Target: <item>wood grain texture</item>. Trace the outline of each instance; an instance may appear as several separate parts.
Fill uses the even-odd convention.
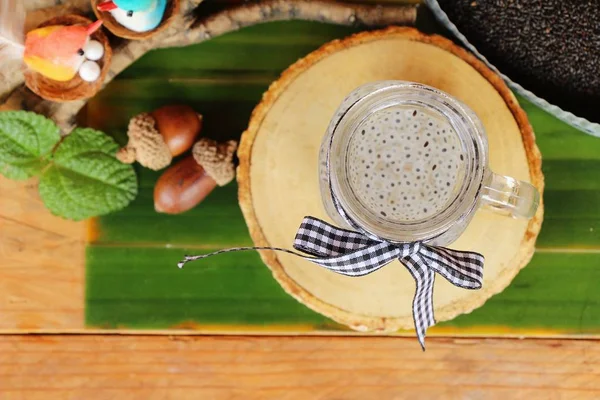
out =
[[[441,36],[423,34],[413,28],[391,27],[383,30],[360,33],[344,39],[331,42],[293,64],[272,84],[253,113],[247,130],[243,133],[238,152],[240,163],[238,170],[239,201],[255,245],[263,247],[284,247],[291,242],[305,214],[329,221],[322,204],[319,186],[319,149],[331,117],[346,95],[363,83],[387,80],[402,80],[422,83],[443,90],[471,107],[485,126],[489,148],[489,167],[496,172],[531,182],[542,195],[544,186],[540,154],[527,116],[502,80],[473,56]],[[414,284],[408,271],[397,262],[359,279],[332,273],[301,258],[271,251],[261,251],[262,257],[286,292],[316,311],[359,331],[392,332],[414,326],[412,311]],[[465,232],[449,247],[484,254],[486,259],[484,284],[482,290],[466,291],[438,279],[434,291],[435,321],[445,321],[478,308],[490,297],[502,291],[531,259],[543,217],[543,206],[541,201],[536,214],[530,221],[506,218],[487,211],[478,211]]]
[[[483,399],[522,400],[597,399],[600,395],[600,342],[584,340],[455,339],[441,338],[430,340],[428,349],[424,354],[413,339],[392,338],[250,337],[78,336],[0,336],[0,396],[3,400],[104,399],[184,400],[189,399],[276,399],[280,400],[307,399]]]
[[[83,326],[85,241],[86,229],[85,223],[68,221],[51,215],[45,207],[38,195],[36,181],[14,182],[0,176],[0,185],[2,192],[0,199],[0,329],[16,329],[31,330],[51,327],[57,329],[64,329]]]

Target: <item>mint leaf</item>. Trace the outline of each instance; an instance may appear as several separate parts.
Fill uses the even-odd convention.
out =
[[[55,145],[60,139],[60,130],[53,121],[35,113],[22,111],[8,111],[0,113],[0,173],[10,179],[23,180],[38,174],[47,165],[50,153]]]
[[[53,162],[44,172],[40,179],[39,188],[40,194],[46,206],[52,213],[69,219],[80,220],[95,216],[106,214],[123,208],[131,202],[137,193],[137,181],[133,166],[120,163],[115,157],[118,146],[114,140],[102,132],[86,128],[77,128],[62,141],[54,153]]]

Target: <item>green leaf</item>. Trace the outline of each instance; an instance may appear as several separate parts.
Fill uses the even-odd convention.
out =
[[[10,179],[23,180],[40,173],[43,168],[48,164],[51,150],[60,139],[60,130],[53,121],[35,113],[22,111],[8,111],[0,113],[0,173]]]
[[[40,194],[46,206],[52,213],[69,219],[80,220],[95,216],[106,214],[123,208],[129,204],[137,194],[137,180],[133,167],[122,163],[114,157],[118,147],[114,140],[102,132],[91,129],[77,128],[63,140],[54,153],[53,162],[44,172],[40,179],[39,188]]]

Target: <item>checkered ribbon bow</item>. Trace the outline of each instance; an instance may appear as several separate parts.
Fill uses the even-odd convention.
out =
[[[318,219],[309,216],[304,218],[294,240],[294,249],[307,254],[301,254],[287,249],[268,247],[241,247],[222,250],[200,256],[187,256],[178,265],[181,269],[186,262],[200,259],[228,252],[247,250],[269,250],[280,251],[296,255],[339,274],[350,276],[362,276],[372,273],[396,259],[406,266],[416,282],[416,290],[413,302],[413,315],[417,337],[423,349],[425,336],[427,328],[435,324],[433,308],[433,288],[436,272],[456,286],[468,289],[478,289],[482,287],[484,257],[477,253],[453,250],[447,248],[431,246],[418,242],[399,244],[372,239],[361,233],[338,228]]]

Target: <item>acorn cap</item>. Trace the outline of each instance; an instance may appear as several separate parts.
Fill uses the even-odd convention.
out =
[[[153,170],[159,170],[169,165],[172,160],[172,155],[162,136],[157,129],[155,120],[149,113],[142,113],[131,119],[129,124],[128,131],[129,142],[126,147],[120,149],[116,156],[122,163],[133,163],[135,160],[143,166]]]
[[[232,140],[223,143],[219,143],[211,139],[203,138],[194,145],[192,152],[194,158],[198,164],[202,166],[208,175],[214,179],[219,186],[223,186],[232,181],[235,176],[235,168],[233,162],[233,157],[237,148],[237,142]]]

